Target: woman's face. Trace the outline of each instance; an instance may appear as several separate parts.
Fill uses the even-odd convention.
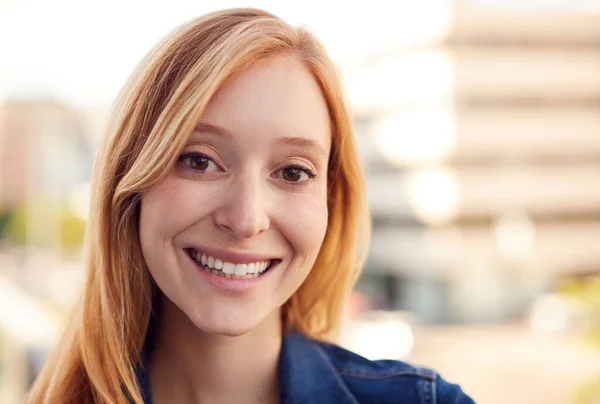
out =
[[[254,328],[280,307],[300,286],[313,266],[325,235],[327,224],[327,170],[331,143],[328,111],[319,86],[306,68],[294,57],[275,57],[249,70],[225,84],[209,103],[193,134],[167,177],[142,196],[140,226],[141,247],[149,270],[160,290],[201,330],[213,334],[240,335]]]

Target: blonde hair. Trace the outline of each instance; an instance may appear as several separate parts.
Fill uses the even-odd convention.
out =
[[[136,377],[136,369],[148,329],[152,307],[153,284],[141,252],[138,230],[138,209],[141,194],[162,180],[172,166],[212,96],[227,80],[261,60],[272,56],[284,54],[298,58],[312,74],[322,90],[331,118],[332,145],[328,178],[328,227],[319,255],[307,279],[282,308],[285,329],[296,329],[309,337],[320,339],[330,339],[339,327],[345,298],[362,265],[367,245],[369,229],[363,176],[354,142],[348,107],[335,67],[316,38],[304,29],[294,28],[267,12],[253,9],[234,9],[207,14],[181,27],[150,52],[122,90],[113,118],[110,135],[98,155],[93,177],[91,214],[86,237],[86,260],[87,278],[82,299],[69,318],[67,329],[32,389],[29,399],[30,403],[143,403]]]

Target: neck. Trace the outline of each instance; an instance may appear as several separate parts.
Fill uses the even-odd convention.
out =
[[[257,327],[240,336],[229,336],[208,334],[197,328],[182,311],[162,295],[158,322],[154,326],[154,340],[149,357],[150,382],[154,404],[170,403],[174,402],[181,403],[279,403],[279,357],[282,336],[280,315],[279,311],[274,312]]]

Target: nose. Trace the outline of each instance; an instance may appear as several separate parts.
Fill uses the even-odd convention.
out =
[[[270,224],[268,209],[268,203],[265,193],[264,185],[260,179],[254,178],[249,178],[247,176],[233,181],[223,195],[223,199],[214,213],[215,224],[220,228],[231,234],[235,238],[240,240],[247,239],[254,237],[268,229]]]

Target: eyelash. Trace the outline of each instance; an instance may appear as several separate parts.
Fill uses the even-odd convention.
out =
[[[201,153],[187,153],[180,155],[178,159],[179,163],[186,169],[193,171],[195,173],[203,173],[207,171],[205,170],[199,170],[192,167],[188,164],[184,163],[185,159],[192,158],[203,159],[207,160],[216,166],[220,169],[219,165],[216,163],[209,157]]]
[[[292,186],[304,186],[313,181],[318,175],[312,170],[304,166],[295,164],[281,168],[279,171],[287,169],[293,169],[298,170],[304,173],[308,176],[308,180],[297,182],[283,180],[288,184]],[[195,169],[184,163],[183,161],[188,158],[197,158],[209,160],[211,162],[216,166],[220,168],[211,158],[201,153],[187,153],[180,155],[178,159],[179,163],[183,165],[185,169],[191,170],[195,173],[204,173],[206,170],[201,170]]]
[[[293,169],[298,170],[305,173],[308,177],[308,179],[304,181],[296,182],[284,180],[287,184],[297,187],[305,186],[313,181],[317,176],[315,172],[308,168],[301,165],[294,164],[284,167],[278,171],[289,169]]]

